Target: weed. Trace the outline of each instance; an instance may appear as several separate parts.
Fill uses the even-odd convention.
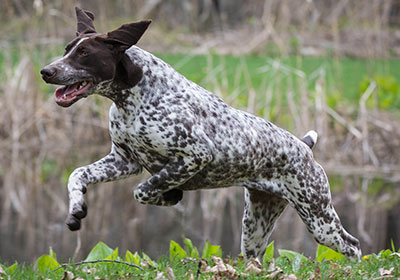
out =
[[[124,259],[118,255],[118,248],[113,249],[101,242],[94,247],[84,261],[59,264],[56,255],[51,248],[49,253],[40,257],[34,266],[30,265],[23,265],[16,263],[10,266],[0,265],[0,277],[15,279],[76,279],[80,277],[87,279],[129,279],[137,277],[141,279],[199,279],[235,279],[239,278],[254,279],[268,278],[281,279],[326,279],[383,278],[400,276],[400,250],[396,252],[395,248],[384,250],[378,253],[364,256],[360,262],[352,262],[344,258],[344,256],[324,246],[318,246],[315,259],[307,258],[297,252],[286,250],[278,250],[280,256],[274,257],[274,242],[270,243],[266,251],[266,256],[262,263],[255,259],[245,260],[241,257],[232,258],[222,258],[220,246],[212,245],[207,242],[202,252],[203,257],[199,258],[198,251],[189,239],[185,239],[186,251],[177,243],[173,241],[170,242],[170,258],[161,257],[156,261],[152,260],[145,254],[133,253],[126,251]]]

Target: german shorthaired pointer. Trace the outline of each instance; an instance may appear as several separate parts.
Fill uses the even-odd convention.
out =
[[[263,119],[229,106],[216,96],[198,85],[188,80],[159,58],[135,46],[137,42],[150,24],[149,20],[126,24],[106,34],[98,34],[93,26],[94,14],[76,7],[77,21],[77,37],[67,45],[64,56],[41,70],[42,77],[47,83],[63,85],[54,92],[57,105],[68,107],[84,97],[94,94],[105,96],[113,101],[109,114],[109,127],[112,143],[111,152],[99,161],[77,169],[70,176],[68,183],[70,203],[67,224],[70,230],[78,230],[87,211],[83,196],[88,185],[127,177],[141,172],[143,167],[151,173],[151,177],[139,185],[133,192],[134,198],[144,204],[168,206],[177,204],[182,198],[183,191],[238,186],[245,187],[245,205],[242,234],[242,252],[244,256],[261,258],[275,222],[287,205],[294,207],[318,243],[339,251],[350,258],[359,259],[361,255],[359,241],[345,231],[332,205],[328,179],[323,169],[313,158],[312,147],[316,141],[316,133],[311,131],[301,141],[290,133]]]

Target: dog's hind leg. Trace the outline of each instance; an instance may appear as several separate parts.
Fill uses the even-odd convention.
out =
[[[241,247],[242,255],[247,258],[258,258],[261,262],[265,251],[269,237],[274,227],[276,221],[286,207],[288,202],[282,198],[268,192],[245,188],[245,205],[242,228]],[[276,184],[272,182],[269,184]]]
[[[287,197],[291,206],[295,208],[310,232],[311,232],[317,242],[340,252],[349,258],[354,259],[360,259],[361,255],[360,245],[358,240],[346,232],[342,225],[338,216],[332,204],[328,180],[323,168],[316,162],[312,160],[309,164],[307,169],[303,170],[301,175],[295,176],[287,180],[286,185],[289,191]]]

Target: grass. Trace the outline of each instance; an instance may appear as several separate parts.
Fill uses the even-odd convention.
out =
[[[206,55],[155,54],[171,65],[189,79],[226,98],[231,98],[234,104],[240,107],[247,106],[248,95],[249,89],[254,89],[256,93],[258,102],[265,103],[265,92],[270,88],[273,92],[273,102],[277,101],[278,95],[285,96],[288,91],[293,91],[295,98],[298,94],[303,82],[308,91],[313,91],[316,82],[320,77],[324,79],[327,94],[332,100],[330,106],[342,103],[357,103],[364,89],[365,80],[375,80],[381,77],[391,78],[394,82],[395,86],[389,94],[395,95],[390,108],[400,109],[400,81],[397,77],[400,70],[400,59],[373,59],[365,60],[361,59],[341,58],[335,59],[323,57],[313,57],[293,56],[282,58],[253,55],[238,56],[210,54]],[[15,44],[3,49],[0,53],[0,81],[3,77],[2,74],[8,66],[15,66],[24,54],[28,53],[33,62],[38,73],[41,67],[63,53],[63,45],[58,45],[47,47],[28,47]],[[54,89],[50,86],[43,88],[50,94]]]
[[[197,250],[187,238],[185,241],[187,252],[175,242],[171,241],[169,257],[163,256],[156,261],[151,260],[146,254],[131,253],[127,251],[124,256],[119,256],[118,249],[112,249],[103,243],[98,243],[89,254],[85,261],[91,261],[96,263],[78,263],[71,262],[60,265],[54,252],[50,248],[50,253],[39,258],[35,265],[14,264],[10,266],[1,265],[0,277],[14,279],[212,279],[347,279],[376,279],[400,277],[400,250],[396,252],[394,248],[365,256],[359,262],[349,261],[342,255],[324,246],[319,246],[316,255],[315,259],[307,258],[300,254],[289,250],[278,250],[278,256],[274,258],[274,242],[270,243],[262,263],[255,259],[247,260],[241,257],[227,258],[221,258],[222,252],[219,246],[206,244],[200,257]]]
[[[184,56],[177,54],[158,54],[158,56],[169,63],[191,80],[211,90],[222,90],[222,96],[228,97],[237,90],[238,97],[243,103],[247,102],[249,88],[254,88],[260,97],[265,96],[264,92],[271,86],[274,91],[274,95],[280,94],[285,96],[287,91],[294,91],[294,95],[299,95],[299,89],[300,83],[304,82],[309,92],[315,88],[315,83],[320,77],[326,81],[327,94],[333,99],[330,105],[341,103],[358,103],[365,80],[375,80],[379,77],[396,77],[400,70],[400,60],[396,59],[384,60],[380,59],[366,60],[346,58],[335,59],[322,57],[307,57],[295,56],[284,58],[274,58],[252,55],[248,55],[241,57],[232,56],[206,55]],[[392,106],[400,109],[399,81],[397,77],[395,92],[396,101]],[[266,100],[260,100],[263,104]]]
[[[240,57],[232,56],[203,55],[157,54],[191,80],[220,95],[235,107],[246,108],[249,102],[249,89],[255,89],[255,114],[264,115],[263,109],[268,103],[267,92],[272,91],[271,108],[283,108],[288,91],[292,91],[294,98],[298,98],[305,90],[308,97],[312,100],[317,82],[322,80],[330,106],[341,107],[343,103],[350,108],[354,105],[358,106],[359,98],[365,88],[365,84],[370,79],[375,80],[382,93],[392,97],[388,106],[382,108],[391,110],[400,108],[400,88],[399,84],[400,60],[358,60],[346,58],[335,60],[330,58],[306,57],[271,58],[252,55]],[[137,259],[138,263],[145,271],[121,264],[100,263],[75,266],[71,262],[65,267],[54,271],[59,265],[55,256],[50,253],[44,260],[43,266],[28,264],[1,265],[4,273],[0,272],[0,278],[23,279],[60,279],[68,271],[79,277],[90,279],[103,278],[131,278],[154,279],[160,273],[166,277],[170,267],[177,279],[190,279],[192,274],[199,279],[207,279],[222,273],[211,269],[217,265],[218,259],[212,259],[211,254],[178,258],[178,261],[170,257],[161,257],[154,262],[141,253]],[[256,279],[276,273],[277,279],[292,274],[301,279],[313,277],[324,279],[361,279],[380,278],[387,276],[400,277],[400,254],[393,249],[364,257],[360,263],[349,262],[345,259],[335,260],[313,260],[300,257],[298,253],[286,254],[282,251],[260,265],[253,265],[261,271],[248,269],[248,263],[239,257],[222,259],[234,268],[234,277]],[[54,87],[46,85],[40,80],[39,71],[41,67],[63,52],[62,46],[58,46],[48,49],[32,47],[28,52],[18,45],[8,50],[0,50],[0,83],[7,77],[3,74],[18,64],[22,56],[28,55],[33,63],[40,91],[49,96],[54,91]],[[126,256],[119,256],[113,252],[101,257],[106,258],[113,253],[113,258],[126,260]],[[384,106],[378,103],[370,106]],[[206,267],[199,270],[199,264]],[[207,273],[207,266],[211,268]],[[291,118],[288,122],[294,123]]]

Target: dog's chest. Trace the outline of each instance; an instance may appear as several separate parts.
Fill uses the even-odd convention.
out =
[[[166,146],[163,140],[159,135],[159,128],[156,122],[150,121],[149,120],[147,115],[141,111],[136,112],[132,111],[127,114],[121,114],[114,104],[110,109],[110,123],[109,127],[111,139],[113,143],[124,156],[129,160],[135,161],[139,163],[151,173],[158,172],[165,164],[168,160]]]

